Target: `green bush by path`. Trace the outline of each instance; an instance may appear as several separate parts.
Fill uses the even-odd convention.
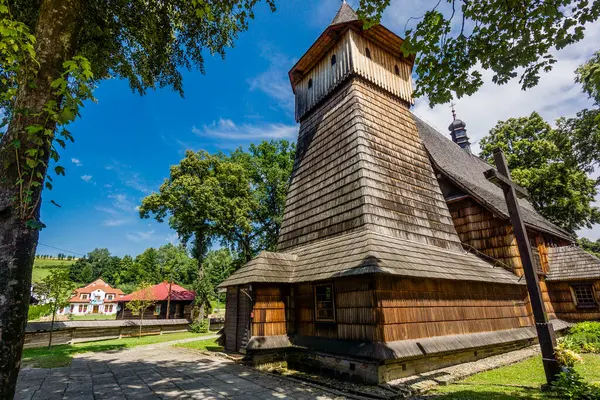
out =
[[[207,335],[198,334],[190,332],[181,332],[168,334],[138,337],[125,338],[73,344],[74,345],[60,345],[54,346],[49,350],[45,347],[27,349],[23,349],[22,364],[24,366],[42,368],[49,368],[62,367],[70,365],[73,354],[92,352],[97,352],[124,349],[139,346],[184,339],[201,337]]]
[[[600,353],[600,322],[595,322],[589,321],[576,324],[569,329],[569,333],[563,338],[560,339],[561,344],[565,347],[576,352],[591,353]]]

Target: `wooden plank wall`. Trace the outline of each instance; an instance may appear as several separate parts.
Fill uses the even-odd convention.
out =
[[[532,319],[527,300],[526,288],[523,286],[461,281],[425,280],[379,275],[376,280],[376,289],[374,293],[377,307],[381,307],[382,331],[383,341],[391,341],[436,336],[461,334],[518,328],[532,325]]]
[[[226,350],[231,351],[237,351],[236,347],[237,327],[237,297],[238,287],[228,287],[226,295],[226,311],[224,328],[225,338],[225,346]]]
[[[283,287],[280,285],[255,285],[253,289],[253,299],[254,297],[252,328],[252,336],[268,336],[285,335],[287,332],[287,315],[286,311],[287,295],[286,291],[287,287]]]
[[[452,202],[448,204],[454,223],[457,232],[462,242],[471,246],[483,253],[506,264],[514,269],[515,274],[519,276],[523,276],[523,270],[515,237],[513,233],[512,227],[508,221],[497,218],[493,213],[479,205],[473,200],[469,198],[456,202]]]
[[[237,347],[236,351],[243,349],[245,349],[250,337],[250,314],[252,306],[251,303],[251,299],[252,293],[248,285],[240,285],[237,297],[237,332],[236,343]]]
[[[335,339],[381,341],[382,337],[378,333],[376,324],[378,319],[374,299],[374,276],[362,276],[338,279],[334,281],[334,298],[336,309],[336,323],[314,322],[314,298],[313,285],[309,283],[295,284],[296,328],[298,334],[306,336],[314,336]]]
[[[600,320],[600,309],[580,309],[576,307],[568,282],[545,282],[549,290],[549,298],[557,318],[563,319],[568,321]],[[595,280],[594,285],[596,299],[600,299],[600,280]]]

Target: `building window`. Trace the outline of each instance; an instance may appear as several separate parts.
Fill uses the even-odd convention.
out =
[[[313,85],[313,83],[312,79],[309,79],[308,84],[308,89],[311,89]]]
[[[113,305],[106,305],[105,308],[105,312],[108,312],[109,313],[113,311]]]
[[[395,65],[394,70],[394,71],[396,75],[400,75],[400,71],[398,65]]]
[[[592,284],[582,284],[578,285],[571,285],[577,308],[594,308],[598,307],[595,299],[594,292]]]
[[[371,59],[371,53],[369,48],[366,48],[365,53],[366,57],[370,59]]]
[[[113,300],[114,296],[111,294],[112,295],[107,295],[107,300]]]
[[[331,58],[331,66],[335,66],[336,64],[336,56],[334,53]]]
[[[315,285],[314,289],[315,301],[315,320],[318,321],[335,322],[335,308],[333,288],[333,284],[325,284],[323,285]]]
[[[161,304],[157,304],[155,307],[154,314],[154,316],[159,316],[161,312]]]
[[[81,294],[81,299],[83,300],[87,300],[88,298],[88,294]]]
[[[88,305],[84,305],[83,307],[83,311],[85,314],[88,310]]]
[[[83,305],[79,305],[78,308],[78,312],[81,313],[82,313],[83,309]]]

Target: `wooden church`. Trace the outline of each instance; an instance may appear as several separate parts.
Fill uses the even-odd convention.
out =
[[[454,143],[411,114],[413,59],[400,53],[401,38],[379,24],[365,31],[353,10],[344,2],[334,20],[289,72],[296,103],[296,118],[300,123],[296,158],[276,252],[262,252],[220,285],[226,289],[225,349],[247,353],[257,363],[285,359],[291,366],[317,368],[342,376],[376,383],[486,356],[533,344],[536,334],[518,251],[501,190],[486,180],[482,172],[491,167],[470,153],[464,122],[456,120],[449,126]],[[562,319],[599,318],[600,261],[572,246],[572,237],[537,214],[529,203],[522,201],[526,222],[535,249],[546,305],[556,331],[568,326]],[[582,268],[577,258],[586,258]]]

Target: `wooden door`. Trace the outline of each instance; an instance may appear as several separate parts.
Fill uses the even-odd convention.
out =
[[[95,314],[99,313],[99,307],[98,305],[94,305],[93,308],[92,313]]]

